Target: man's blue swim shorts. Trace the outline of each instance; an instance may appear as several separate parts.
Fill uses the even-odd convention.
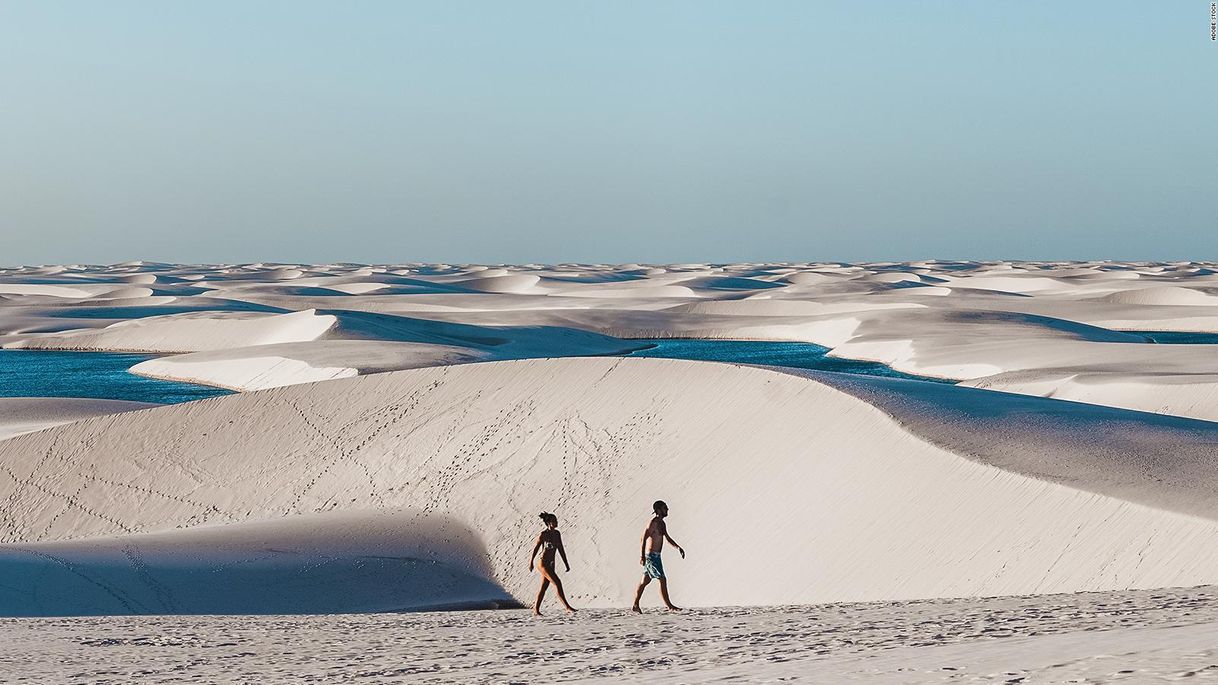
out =
[[[654,579],[661,579],[665,578],[664,570],[662,563],[661,554],[657,553],[647,553],[644,564],[644,572],[650,577]]]

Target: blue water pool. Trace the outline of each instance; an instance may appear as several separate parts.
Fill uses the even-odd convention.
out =
[[[1134,333],[1146,337],[1156,343],[1165,344],[1218,344],[1218,333],[1172,332],[1145,332],[1139,331]]]
[[[73,397],[122,400],[168,404],[230,394],[229,390],[200,385],[146,378],[127,372],[131,366],[154,357],[150,355],[119,353],[16,350],[0,350],[0,397]]]
[[[823,371],[953,383],[949,381],[912,375],[897,371],[881,363],[851,360],[828,357],[829,348],[806,342],[743,341],[696,339],[648,339],[639,341],[653,344],[650,348],[633,352],[627,356],[668,358],[782,366]]]

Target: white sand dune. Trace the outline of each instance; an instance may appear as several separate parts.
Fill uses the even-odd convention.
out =
[[[567,297],[605,299],[639,298],[643,299],[662,298],[693,298],[698,296],[694,289],[679,285],[632,286],[626,287],[604,287],[593,290],[584,288],[565,291],[558,293]]]
[[[463,288],[476,291],[496,293],[523,293],[533,291],[541,279],[537,276],[530,274],[516,274],[498,273],[494,275],[486,275],[491,272],[484,272],[478,277],[454,282]]]
[[[425,343],[360,340],[328,340],[309,343],[282,343],[185,354],[156,358],[139,363],[130,369],[132,373],[148,377],[185,382],[199,383],[242,391],[251,391],[296,384],[352,377],[357,375],[431,366],[440,366],[486,360],[492,354],[477,348]]]
[[[32,336],[6,343],[2,347],[13,349],[122,350],[157,352],[184,352],[225,349],[255,345],[315,340],[337,323],[336,317],[307,310],[285,314],[261,314],[249,312],[194,312],[136,319],[114,323],[99,329],[84,329]]]
[[[147,289],[107,286],[109,285],[85,284],[62,285],[54,284],[20,284],[0,283],[0,294],[7,295],[39,296],[54,298],[82,299],[87,298],[96,298],[113,293],[119,293],[119,296],[130,296],[125,293],[144,293],[151,295],[152,291]]]
[[[715,300],[677,305],[664,309],[668,312],[687,314],[753,316],[817,316],[879,310],[924,308],[926,305],[910,302],[880,302],[856,301],[842,302],[776,299],[749,300]]]
[[[185,526],[273,521],[300,514],[409,508],[450,518],[473,531],[486,550],[486,580],[524,602],[535,588],[522,563],[541,509],[558,510],[571,554],[570,596],[584,606],[622,606],[637,576],[637,538],[652,499],[663,496],[673,505],[672,533],[690,552],[688,560],[669,559],[678,599],[695,607],[1037,593],[1187,585],[1218,581],[1218,528],[1209,499],[1196,496],[1217,482],[1211,461],[1197,459],[1218,437],[1215,424],[1152,416],[1154,441],[1189,465],[1186,479],[1146,478],[1138,438],[1113,426],[1140,427],[1148,415],[1106,409],[1107,415],[1070,414],[1082,405],[961,389],[1001,401],[1052,403],[1076,433],[1103,437],[1107,462],[1097,462],[1047,433],[1036,454],[1055,461],[1068,478],[1038,479],[1009,466],[1026,455],[1026,442],[988,429],[989,462],[951,449],[962,428],[924,423],[915,432],[877,407],[812,378],[750,367],[669,360],[592,358],[510,361],[405,371],[270,390],[88,420],[0,442],[0,496],[12,504],[2,539],[14,544],[169,531]],[[768,583],[754,583],[757,549],[765,549]],[[1174,500],[1172,511],[1153,503]]]
[[[487,579],[486,556],[476,533],[447,517],[406,510],[369,512],[339,512],[225,526],[196,526],[181,531],[0,546],[0,608],[9,616],[148,614],[277,614],[493,608],[516,605],[510,596]]]
[[[912,374],[961,380],[979,378],[1010,371],[1031,368],[1052,368],[1094,360],[1099,343],[1106,350],[1124,349],[1144,357],[1161,351],[1141,336],[1113,331],[1068,320],[1018,313],[970,310],[927,311],[898,311],[869,314],[852,313],[850,317],[861,320],[849,340],[834,346],[833,356],[878,361]]]
[[[1190,368],[1194,372],[1172,374],[1169,370],[1151,374],[1140,374],[1135,372],[1079,369],[1042,370],[1002,373],[963,383],[973,387],[1032,395],[1214,421],[1218,421],[1218,372],[1210,365],[1200,369]]]
[[[619,354],[642,348],[641,344],[571,328],[551,326],[513,327],[488,327],[363,312],[327,311],[321,313],[338,321],[320,340],[302,343],[266,344],[157,358],[143,362],[130,369],[135,373],[150,377],[205,384],[247,391],[389,371],[491,360]]]
[[[949,285],[978,290],[992,290],[1001,292],[1030,293],[1049,291],[1059,291],[1065,289],[1067,283],[1051,276],[1021,275],[1001,276],[983,274],[965,277],[957,277],[946,275],[942,277]]]
[[[96,416],[139,410],[159,406],[151,403],[81,398],[47,397],[0,397],[0,440],[14,436]]]
[[[157,275],[153,273],[137,273],[129,276],[121,276],[117,279],[123,282],[137,284],[152,284],[158,281]]]
[[[1218,295],[1191,288],[1175,286],[1160,287],[1126,290],[1120,290],[1103,298],[1104,301],[1122,304],[1148,305],[1187,306],[1218,306]]]
[[[385,283],[367,282],[352,282],[348,283],[343,283],[331,284],[327,286],[332,289],[350,295],[361,295],[392,287]]]
[[[247,391],[389,371],[491,360],[619,354],[642,348],[642,344],[570,328],[547,326],[517,327],[488,327],[363,312],[327,311],[320,313],[337,320],[320,340],[303,343],[265,344],[157,358],[137,364],[130,371],[143,376],[212,385],[243,391]]]
[[[811,376],[876,407],[913,434],[948,451],[996,468],[1156,508],[1218,521],[1218,484],[1214,480],[1213,445],[1218,435],[1218,423],[1168,416],[928,382],[787,370]]]

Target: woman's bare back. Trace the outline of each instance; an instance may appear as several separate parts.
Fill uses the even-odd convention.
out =
[[[561,545],[561,535],[557,529],[547,529],[540,534],[540,540],[542,548],[542,553],[541,564],[548,567],[553,567],[557,550]]]

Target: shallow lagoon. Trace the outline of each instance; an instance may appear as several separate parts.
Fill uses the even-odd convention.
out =
[[[147,354],[57,351],[0,350],[0,397],[80,397],[170,404],[229,394],[229,390],[194,384],[146,378],[128,372],[129,368],[154,356]],[[843,373],[944,382],[954,382],[902,373],[880,363],[828,357],[829,348],[806,342],[749,341],[702,339],[645,339],[637,341],[651,345],[626,356],[682,359],[779,366]],[[1156,344],[1218,344],[1218,333],[1138,332]]]
[[[127,372],[132,366],[153,357],[153,355],[122,353],[21,350],[0,350],[0,397],[69,397],[123,400],[167,404],[177,403],[230,394],[229,390],[200,385],[147,378]]]
[[[1140,331],[1135,333],[1150,339],[1152,342],[1162,344],[1218,344],[1218,333],[1178,332],[1142,332]]]
[[[626,356],[668,358],[779,366],[813,370],[950,383],[955,382],[907,374],[893,369],[881,363],[829,357],[830,348],[806,342],[749,341],[702,339],[648,339],[637,341],[651,343],[652,347],[631,353]]]

